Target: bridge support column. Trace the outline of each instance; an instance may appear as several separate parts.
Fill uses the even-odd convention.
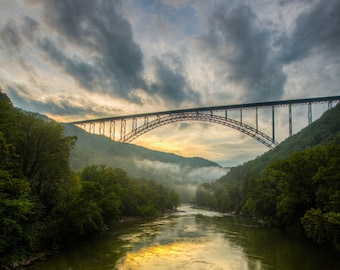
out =
[[[146,115],[144,118],[144,124],[147,128],[148,127],[149,121],[149,119]]]
[[[328,104],[328,110],[331,110],[333,106],[332,105],[332,101],[329,101]]]
[[[256,107],[256,134],[258,131],[258,107]]]
[[[308,104],[308,124],[309,126],[312,122],[312,106],[310,102]]]
[[[133,118],[132,121],[132,132],[136,133],[137,125],[137,118]]]
[[[242,117],[243,119],[242,110],[241,108],[240,111],[240,122],[242,125],[242,119],[243,121]]]
[[[100,122],[99,125],[99,135],[105,135],[105,122]]]
[[[95,122],[94,122],[90,124],[90,133],[95,134]]]
[[[291,104],[289,104],[289,136],[292,136],[292,111]]]
[[[275,141],[275,110],[273,105],[272,108],[272,140]]]
[[[127,120],[123,119],[121,121],[121,129],[120,138],[120,142],[124,142],[125,141],[126,131],[126,121]]]
[[[110,139],[114,141],[115,141],[115,121],[110,121]]]

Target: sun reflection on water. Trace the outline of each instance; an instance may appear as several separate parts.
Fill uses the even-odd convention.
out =
[[[210,269],[214,270],[221,269],[248,269],[247,264],[244,263],[244,259],[241,252],[238,253],[239,257],[236,261],[235,258],[235,251],[232,257],[225,253],[220,252],[218,246],[212,247],[211,243],[185,241],[181,242],[175,242],[170,244],[162,245],[159,244],[142,248],[141,250],[128,252],[124,259],[121,260],[117,269],[122,270],[139,269],[143,270],[144,269],[164,269],[168,270],[177,269]]]

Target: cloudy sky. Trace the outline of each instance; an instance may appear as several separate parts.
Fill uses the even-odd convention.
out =
[[[70,121],[185,108],[337,95],[340,95],[340,0],[181,0],[0,0],[0,84],[4,92],[9,95],[15,106],[28,110],[45,114],[58,121]],[[162,127],[140,137],[134,143],[156,149],[188,156],[202,156],[226,165],[235,165],[261,154],[267,150],[265,146],[238,132],[225,127],[202,123],[178,123]],[[262,129],[271,134],[270,128],[264,116]],[[286,121],[277,118],[279,128]],[[302,116],[300,121],[308,122]]]

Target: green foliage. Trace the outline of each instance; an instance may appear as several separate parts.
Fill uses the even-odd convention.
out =
[[[19,122],[19,127],[18,138],[14,144],[16,151],[19,156],[19,161],[17,171],[21,173],[20,177],[24,177],[30,181],[32,190],[40,199],[45,206],[48,212],[56,205],[59,184],[69,177],[70,171],[68,160],[70,151],[75,142],[76,137],[65,137],[63,133],[63,128],[57,123],[53,121],[45,122],[31,114],[23,114]]]
[[[243,207],[244,212],[248,214],[262,219],[268,222],[273,222],[273,219],[276,215],[276,200],[279,192],[277,186],[277,177],[281,177],[277,173],[272,171],[269,167],[263,174],[261,178],[256,178],[252,177],[248,179],[248,184],[245,203]]]
[[[105,220],[114,218],[118,218],[122,215],[131,215],[145,217],[155,216],[167,209],[171,209],[177,207],[179,204],[179,199],[176,193],[165,188],[161,185],[152,180],[136,179],[129,178],[126,172],[118,168],[113,169],[109,167],[93,165],[91,166],[87,166],[81,173],[81,178],[86,181],[98,183],[103,189],[103,193],[100,200],[98,200],[98,205],[102,207]]]
[[[110,221],[119,219],[123,215],[135,215],[145,217],[154,217],[168,209],[176,208],[180,202],[177,194],[150,180],[136,179],[131,179],[124,170],[101,166],[88,166],[78,175],[74,174],[69,167],[69,158],[70,152],[76,141],[76,137],[65,136],[63,126],[53,121],[45,121],[33,114],[22,112],[13,107],[8,97],[0,91],[0,262],[0,266],[9,264],[14,261],[23,259],[32,252],[58,245],[64,245],[80,237],[84,237],[102,230]]]
[[[318,120],[297,134],[289,138],[274,149],[257,158],[242,165],[231,169],[227,175],[211,184],[203,184],[197,188],[194,203],[198,206],[223,211],[241,213],[256,217],[269,224],[273,224],[295,233],[304,233],[309,237],[320,243],[330,243],[340,247],[340,226],[339,222],[340,210],[340,173],[339,169],[340,159],[340,104],[333,109],[327,112]]]
[[[195,198],[193,202],[194,204],[204,208],[212,208],[214,204],[213,201],[213,189],[210,183],[205,183],[201,185],[196,189],[196,191]]]
[[[222,211],[239,212],[261,219],[267,223],[276,225],[295,233],[304,233],[319,243],[326,242],[339,246],[340,190],[340,176],[338,168],[340,161],[340,144],[319,146],[303,151],[294,153],[284,160],[273,162],[257,177],[250,177],[237,187],[241,193],[234,197],[230,196],[237,185],[228,183],[221,187],[222,183],[217,181],[216,183],[201,185],[196,192],[195,202],[198,206],[212,208]]]
[[[15,179],[10,176],[7,171],[0,170],[0,263],[7,262],[8,258],[17,259],[24,254],[24,249],[31,248],[30,237],[31,239],[30,230],[31,224],[34,219],[34,203],[31,199],[30,194],[30,187],[28,182],[22,179]],[[6,254],[6,256],[2,255]]]

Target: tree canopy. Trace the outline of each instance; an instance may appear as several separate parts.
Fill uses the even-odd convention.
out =
[[[254,160],[232,169],[227,175],[216,181],[208,184],[203,184],[197,188],[194,200],[195,205],[224,212],[233,212],[256,217],[266,224],[278,226],[293,233],[304,234],[319,243],[329,243],[340,248],[340,173],[339,169],[340,159],[340,104],[333,109],[327,112],[317,121],[297,134],[288,139],[277,147]]]
[[[59,124],[50,120],[45,120],[35,114],[14,108],[9,98],[0,91],[0,238],[0,265],[7,265],[14,261],[22,260],[30,254],[39,250],[52,248],[57,245],[66,245],[78,238],[102,231],[112,220],[118,220],[125,215],[131,215],[143,217],[156,217],[168,209],[176,208],[179,204],[178,195],[152,180],[130,178],[127,173],[121,169],[97,165],[89,165],[79,172],[74,172],[70,169],[69,162],[70,151],[76,142],[77,138],[73,136],[66,136],[63,127]]]

